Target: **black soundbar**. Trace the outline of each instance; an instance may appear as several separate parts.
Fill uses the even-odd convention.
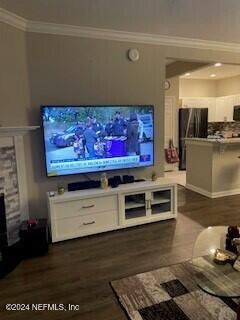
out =
[[[89,181],[79,182],[69,183],[68,186],[68,191],[74,191],[88,189],[99,188],[101,185],[100,181],[91,180]]]
[[[101,182],[98,180],[88,180],[90,181],[79,182],[69,183],[68,186],[68,191],[74,191],[88,189],[100,188],[101,186]],[[121,184],[127,184],[137,182],[146,181],[143,179],[134,179],[134,176],[126,175],[121,176],[117,176],[111,177],[108,179],[109,185],[110,187],[115,188],[119,186]]]

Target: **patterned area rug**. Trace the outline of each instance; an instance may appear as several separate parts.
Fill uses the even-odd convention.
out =
[[[121,305],[124,309],[130,320],[214,320],[236,320],[236,313],[238,305],[238,299],[218,298],[210,295],[202,291],[196,284],[193,278],[194,271],[190,262],[183,263],[140,274],[119,280],[112,281],[111,285],[117,296]]]

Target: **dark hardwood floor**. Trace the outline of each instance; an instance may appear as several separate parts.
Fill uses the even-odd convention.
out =
[[[0,281],[0,319],[21,320],[49,319],[114,320],[123,320],[127,318],[119,305],[109,284],[111,280],[117,279],[172,264],[184,261],[191,258],[193,245],[196,237],[203,228],[212,225],[240,224],[240,196],[234,196],[212,200],[179,187],[179,216],[177,220],[171,220],[78,239],[55,244],[50,246],[49,254],[44,257],[26,260],[22,261],[18,267],[10,274]],[[41,311],[4,311],[5,305],[10,303],[50,303],[77,304],[81,307],[79,312]]]

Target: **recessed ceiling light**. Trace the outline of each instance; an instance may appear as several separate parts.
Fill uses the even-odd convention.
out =
[[[190,76],[190,73],[185,73],[185,76]]]
[[[216,74],[211,74],[210,77],[212,77],[212,78],[216,77]]]
[[[219,67],[222,66],[222,63],[218,62],[214,64],[215,67]]]

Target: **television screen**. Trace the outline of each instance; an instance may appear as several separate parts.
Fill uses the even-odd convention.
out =
[[[93,172],[129,168],[143,167],[153,165],[154,157],[153,147],[154,131],[154,114],[153,106],[149,105],[134,105],[130,106],[43,106],[41,110],[44,134],[47,176],[55,176]]]

